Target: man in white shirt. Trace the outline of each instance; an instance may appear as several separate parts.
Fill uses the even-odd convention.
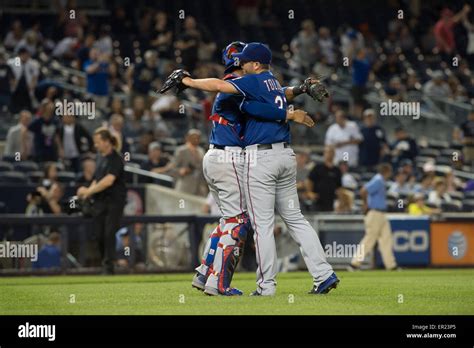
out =
[[[327,131],[325,141],[325,145],[329,145],[335,147],[335,153],[334,164],[338,164],[340,161],[344,161],[348,162],[349,167],[356,167],[358,164],[358,154],[359,150],[358,145],[362,140],[362,136],[356,123],[352,121],[347,120],[345,113],[342,109],[335,112],[335,123],[330,126]]]
[[[28,126],[31,122],[32,116],[30,112],[26,110],[22,110],[19,115],[19,120],[18,124],[10,128],[7,134],[5,147],[4,151],[4,155],[9,156],[16,156],[18,152],[23,160],[28,159],[29,155],[31,154],[33,138],[33,134],[28,130]]]

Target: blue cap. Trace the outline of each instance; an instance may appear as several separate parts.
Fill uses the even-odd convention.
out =
[[[238,68],[241,68],[238,66],[240,65],[235,62],[235,60],[232,54],[241,52],[244,47],[245,47],[246,43],[239,41],[234,41],[225,47],[222,52],[222,63],[226,66],[225,73],[229,73]]]
[[[263,44],[256,42],[248,43],[243,49],[241,53],[236,53],[231,56],[239,59],[240,63],[252,61],[253,62],[258,62],[262,64],[271,64],[272,54],[269,48]]]

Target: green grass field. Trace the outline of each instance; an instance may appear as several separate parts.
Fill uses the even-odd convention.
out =
[[[255,289],[255,278],[253,273],[236,274],[234,285],[244,291],[244,297],[209,297],[190,287],[191,274],[146,275],[94,276],[12,277],[0,279],[0,315],[74,315],[79,314],[146,315],[165,314],[199,315],[212,314],[315,315],[340,314],[344,315],[359,314],[363,315],[382,314],[474,314],[474,269],[455,269],[453,270],[404,270],[399,272],[369,271],[350,273],[341,271],[337,272],[341,282],[338,288],[327,295],[308,295],[307,291],[311,288],[311,279],[308,273],[303,272],[280,274],[278,278],[278,288],[277,295],[273,297],[249,297],[248,294]]]

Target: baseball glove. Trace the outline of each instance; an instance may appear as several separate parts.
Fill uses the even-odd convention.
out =
[[[187,77],[191,77],[191,75],[186,71],[182,69],[177,69],[179,70],[174,70],[167,78],[159,92],[160,93],[162,94],[171,89],[175,87],[176,87],[176,93],[178,94],[180,93],[187,88],[182,82],[183,78]]]
[[[307,78],[304,82],[300,87],[302,92],[303,92],[309,95],[310,97],[319,102],[323,102],[325,99],[329,97],[329,93],[325,85],[321,83],[320,79]]]

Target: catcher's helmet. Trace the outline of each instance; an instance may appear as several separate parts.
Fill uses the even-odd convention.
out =
[[[238,68],[238,67],[239,66],[234,64],[234,59],[232,56],[232,54],[241,52],[246,44],[246,43],[239,41],[234,41],[225,47],[222,51],[222,63],[226,66],[225,73],[230,73],[234,70]]]

